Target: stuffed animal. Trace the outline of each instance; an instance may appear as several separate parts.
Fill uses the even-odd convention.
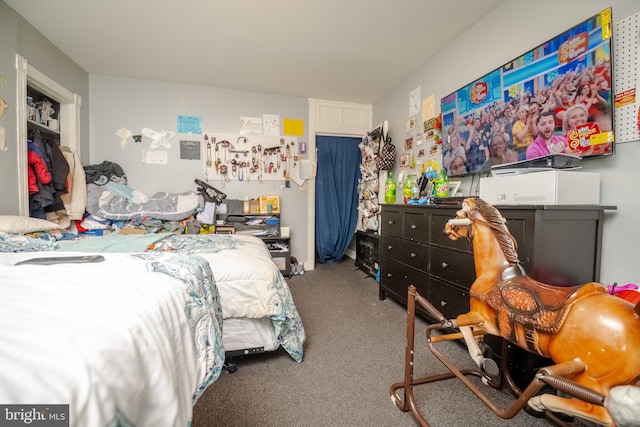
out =
[[[638,285],[634,284],[627,284],[622,286],[618,286],[616,282],[612,285],[609,285],[606,287],[609,294],[615,295],[628,301],[635,305],[637,305],[640,301],[640,293],[638,290]]]

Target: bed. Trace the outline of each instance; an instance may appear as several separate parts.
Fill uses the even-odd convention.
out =
[[[138,254],[104,253],[102,262],[80,263],[56,263],[49,265],[15,264],[26,259],[71,256],[78,254],[51,251],[56,245],[48,242],[0,233],[0,282],[0,403],[20,405],[69,405],[69,420],[71,426],[153,426],[164,425],[187,426],[191,423],[193,407],[200,396],[219,377],[224,361],[220,297],[207,262],[203,258],[172,253],[154,252]]]
[[[81,240],[39,244],[48,245],[46,249],[61,252],[104,253],[168,253],[198,255],[207,261],[212,271],[221,299],[224,322],[223,341],[230,372],[237,368],[232,361],[235,356],[274,351],[281,347],[297,362],[302,362],[306,336],[302,322],[285,279],[273,261],[263,241],[259,237],[244,235],[201,234],[196,235],[180,234],[112,234],[107,236],[89,237]]]
[[[244,235],[182,234],[159,235],[177,221],[188,219],[208,202],[220,204],[226,195],[205,182],[195,179],[199,191],[173,194],[160,192],[149,198],[126,185],[126,178],[120,167],[108,161],[98,165],[86,167],[87,175],[87,211],[90,215],[84,218],[83,226],[89,217],[110,223],[117,222],[122,230],[143,218],[163,223],[154,225],[155,231],[141,235],[124,235],[120,233],[80,241],[70,245],[61,246],[60,250],[91,252],[118,252],[131,253],[147,251],[150,246],[153,251],[159,251],[201,256],[207,260],[213,272],[221,297],[224,321],[223,336],[229,371],[234,372],[236,367],[232,361],[235,356],[272,351],[282,347],[298,362],[302,362],[305,331],[285,279],[274,263],[263,241],[257,237]],[[148,224],[135,224],[137,230],[151,231]]]
[[[305,331],[288,286],[283,276],[273,261],[263,241],[257,237],[245,235],[200,234],[196,235],[178,234],[155,234],[133,235],[115,234],[101,237],[93,237],[63,245],[59,250],[96,253],[127,252],[135,253],[144,251],[198,255],[208,261],[220,294],[224,321],[223,342],[228,357],[276,350],[281,346],[297,362],[302,362]]]

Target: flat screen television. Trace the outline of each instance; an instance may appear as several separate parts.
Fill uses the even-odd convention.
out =
[[[586,159],[614,154],[613,132],[611,8],[608,8],[557,36],[449,95],[441,99],[443,147],[443,165],[449,176],[459,176],[490,171],[491,166],[529,159],[559,152],[576,155]]]

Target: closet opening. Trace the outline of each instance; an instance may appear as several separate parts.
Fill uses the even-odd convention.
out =
[[[81,97],[65,88],[28,63],[25,58],[17,53],[16,58],[17,82],[18,129],[17,133],[18,141],[25,142],[17,144],[19,199],[19,214],[23,216],[29,216],[28,164],[28,132],[37,129],[42,133],[59,140],[59,145],[67,147],[79,156],[80,152],[80,117]],[[51,104],[55,113],[45,116],[45,122],[42,121],[42,115],[36,117],[31,110],[34,105],[28,105],[28,96],[34,102],[36,97],[41,104],[44,100]],[[57,112],[53,105],[57,106]]]

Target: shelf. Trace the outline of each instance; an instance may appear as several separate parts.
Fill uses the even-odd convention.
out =
[[[216,220],[223,220],[225,224],[219,227],[225,227],[229,226],[234,227],[235,234],[242,235],[250,235],[260,238],[265,244],[275,264],[284,276],[289,276],[291,272],[290,239],[280,235],[280,213],[247,214],[243,213],[243,200],[228,199],[224,202],[227,206],[227,211],[223,213],[216,212]],[[230,217],[233,221],[228,221]]]
[[[61,105],[59,101],[50,97],[35,89],[27,85],[27,98],[31,98],[33,102],[33,105],[39,104],[45,102],[49,103],[52,109],[46,116],[48,119],[52,119],[58,121],[58,117]],[[27,104],[27,125],[28,129],[36,129],[42,132],[45,136],[54,137],[60,140],[60,133],[59,129],[55,129],[50,127],[45,123],[40,122],[32,119],[38,116],[37,113],[33,116],[29,114],[30,107]],[[33,108],[34,112],[36,109],[34,106]],[[27,100],[24,101],[28,104]]]
[[[251,235],[264,239],[271,239],[280,237],[280,231],[279,214],[245,214],[233,212],[229,212],[224,214],[216,214],[217,220],[223,220],[225,226],[234,226],[236,234]],[[234,220],[229,220],[232,216]]]
[[[27,128],[41,131],[45,136],[54,137],[60,138],[60,132],[42,124],[31,120],[27,120]]]

